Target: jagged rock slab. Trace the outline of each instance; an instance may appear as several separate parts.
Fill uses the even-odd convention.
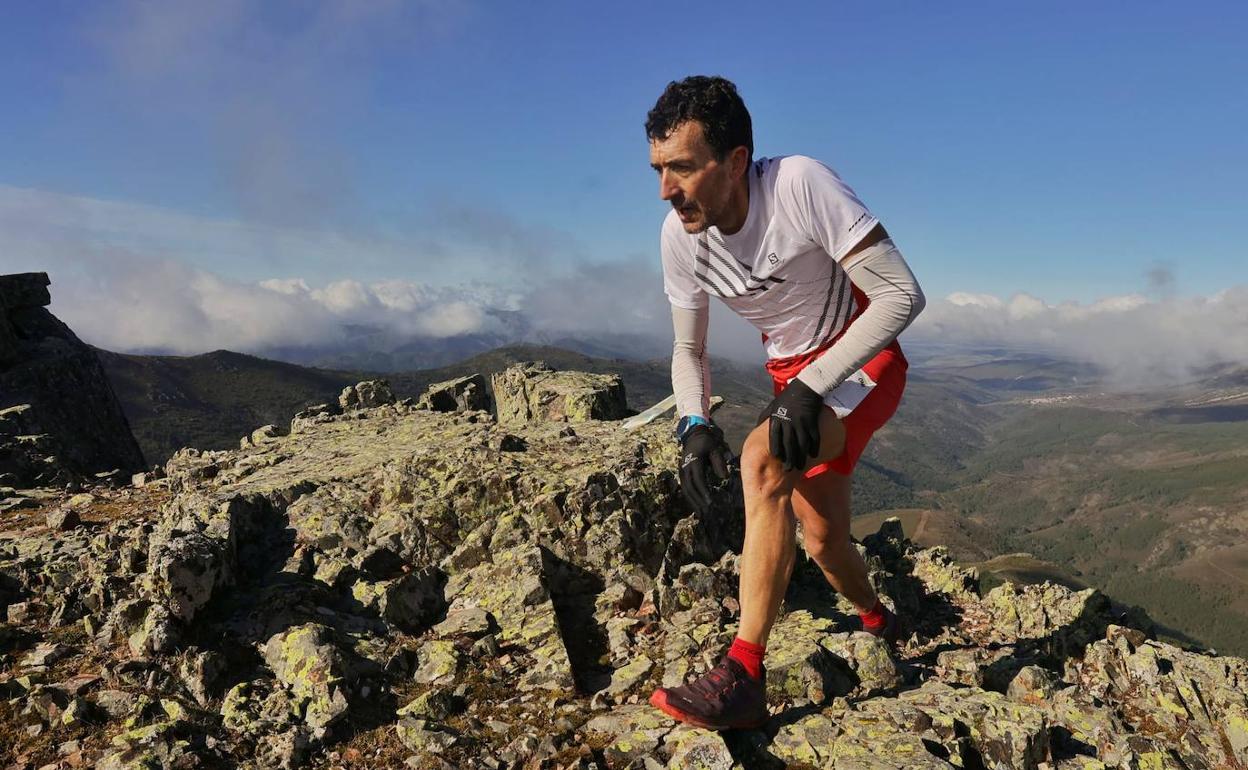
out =
[[[473,411],[492,412],[493,404],[488,391],[488,384],[480,373],[467,376],[432,384],[426,389],[417,402],[417,408],[443,412],[466,412]]]
[[[584,422],[590,420],[615,420],[627,416],[628,410],[623,382],[618,375],[592,374],[580,372],[556,372],[541,362],[530,362],[515,365],[491,377],[499,423],[505,425],[521,425],[536,421]]]
[[[120,479],[144,468],[144,459],[107,377],[94,351],[45,308],[51,300],[47,273],[0,275],[0,486],[16,487],[57,486],[93,479],[96,474],[116,471]]]
[[[494,554],[492,561],[452,577],[447,585],[452,611],[474,607],[487,611],[494,617],[500,629],[498,636],[500,641],[520,647],[533,660],[518,684],[522,687],[572,688],[573,682],[572,666],[560,632],[558,617],[543,578],[543,557],[537,546],[519,545]]]

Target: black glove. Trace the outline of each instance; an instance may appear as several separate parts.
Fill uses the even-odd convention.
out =
[[[824,404],[823,397],[801,381],[795,378],[786,387],[767,407],[760,416],[760,425],[763,419],[769,419],[770,454],[784,462],[785,471],[804,469],[808,461],[818,455],[820,446],[819,421]]]
[[[709,513],[711,501],[709,484],[708,467],[721,479],[726,480],[730,476],[726,460],[732,455],[720,428],[714,425],[699,424],[692,427],[685,435],[681,443],[682,447],[680,474],[680,485],[684,495],[693,508],[704,515]]]

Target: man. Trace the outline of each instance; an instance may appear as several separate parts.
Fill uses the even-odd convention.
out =
[[[670,84],[646,118],[651,164],[659,175],[660,197],[673,205],[660,231],[665,290],[672,306],[675,333],[671,376],[681,418],[677,431],[683,449],[680,476],[683,492],[698,511],[708,513],[710,473],[726,478],[724,435],[710,420],[706,339],[709,295],[715,295],[762,332],[776,394],[740,452],[747,528],[740,563],[740,622],[736,639],[721,664],[688,686],[657,689],[650,702],[678,720],[712,729],[758,727],[766,721],[764,652],[795,561],[795,519],[802,522],[805,548],[835,589],[858,607],[865,630],[895,642],[899,620],[876,597],[864,561],[849,540],[850,476],[869,438],[895,411],[904,388],[907,363],[895,338],[923,308],[924,297],[906,263],[880,223],[830,168],[803,156],[754,159],[751,119],[734,85],[723,78],[695,76]]]

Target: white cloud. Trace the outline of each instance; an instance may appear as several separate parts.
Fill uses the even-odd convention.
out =
[[[1227,288],[1211,297],[1182,297],[1166,294],[1154,300],[1138,294],[1109,297],[1087,304],[1070,302],[1052,305],[1023,293],[1004,299],[988,295],[954,294],[941,301],[931,302],[906,336],[917,343],[928,342],[1041,350],[1101,365],[1113,384],[1132,386],[1169,383],[1187,378],[1212,363],[1248,363],[1248,285]]]

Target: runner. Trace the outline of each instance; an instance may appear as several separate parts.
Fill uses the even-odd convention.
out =
[[[710,381],[706,350],[709,296],[716,296],[762,332],[775,394],[741,449],[741,469],[745,500],[746,532],[740,564],[740,621],[736,639],[719,665],[690,685],[655,690],[650,702],[678,720],[713,729],[757,727],[767,721],[764,657],[767,639],[791,575],[795,557],[795,521],[801,519],[806,549],[835,589],[858,607],[864,629],[895,643],[899,620],[881,603],[869,581],[866,565],[849,540],[850,477],[871,435],[893,415],[905,387],[907,363],[895,338],[923,308],[924,298],[908,266],[879,221],[830,168],[804,155],[754,159],[751,118],[733,83],[718,77],[693,76],[670,84],[646,118],[651,164],[658,174],[661,198],[673,205],[660,231],[664,286],[672,307],[674,334],[672,378],[680,416],[676,435],[682,446],[680,485],[690,503],[704,514],[709,513],[711,473],[725,479],[728,450],[721,431],[709,418]]]

